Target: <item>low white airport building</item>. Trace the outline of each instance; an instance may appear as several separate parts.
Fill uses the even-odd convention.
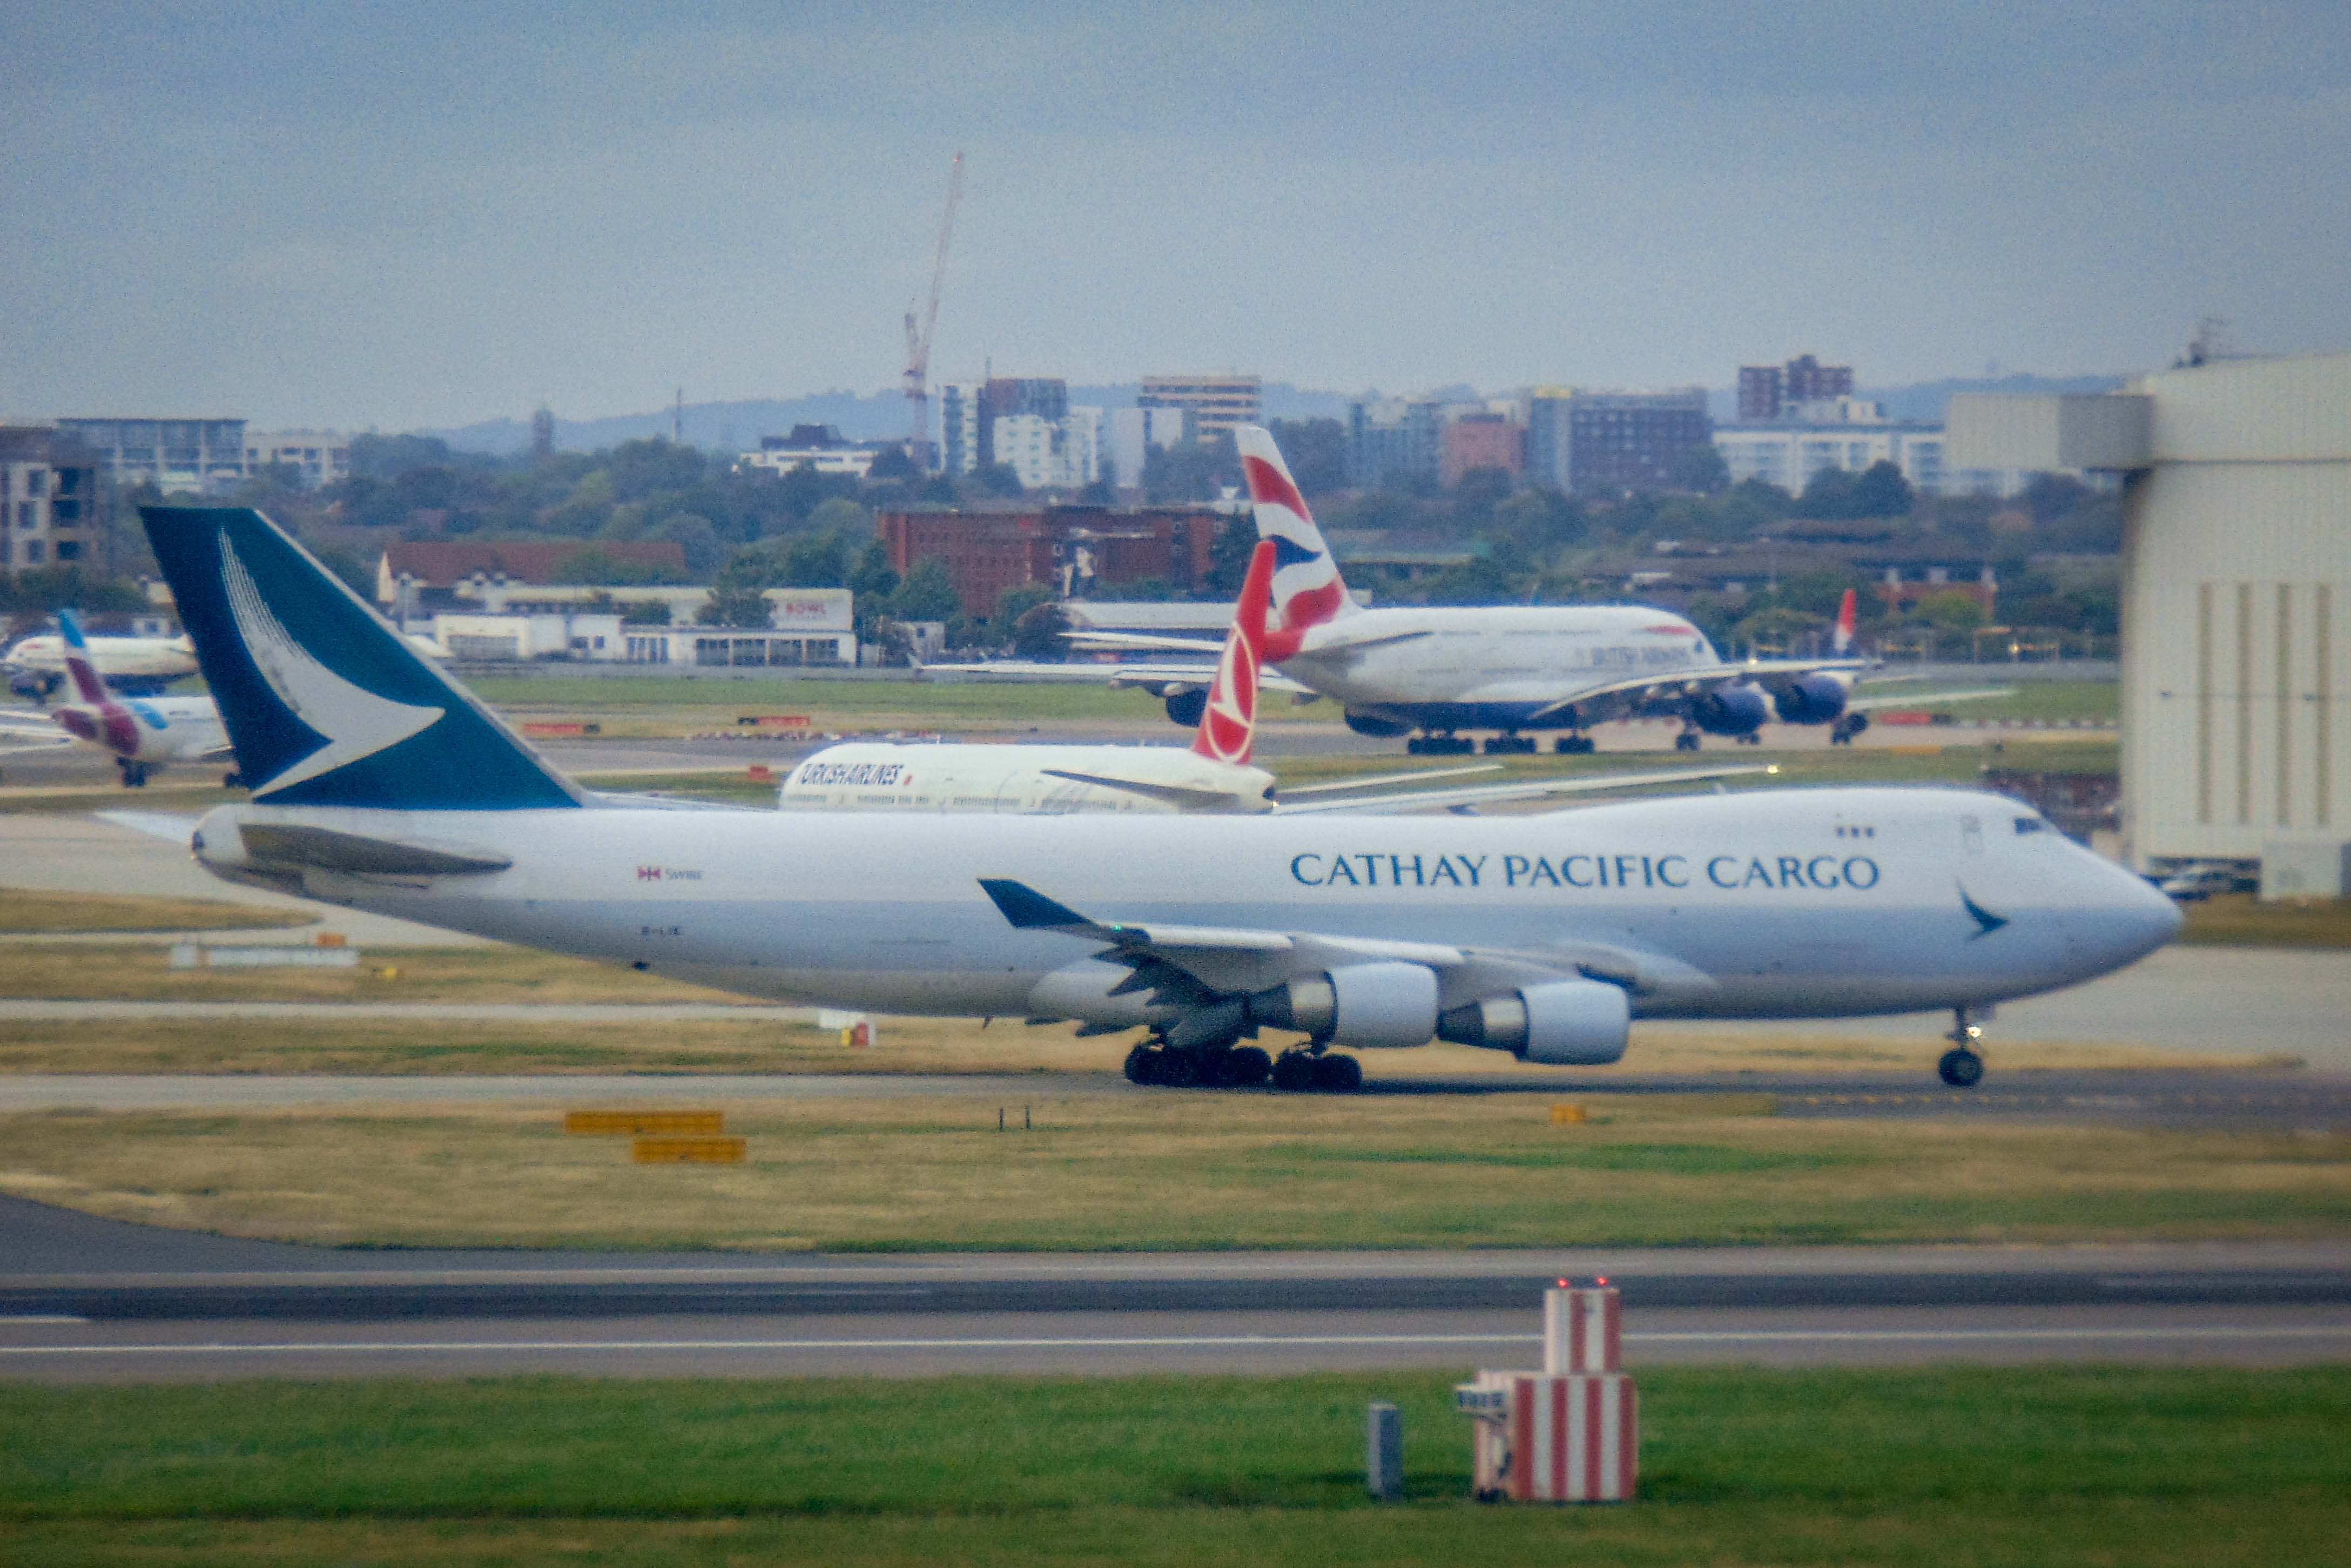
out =
[[[2090,470],[2121,475],[2125,523],[2122,686],[2122,838],[2126,859],[2144,871],[2208,861],[2277,868],[2272,891],[2339,895],[2351,826],[2351,352],[2220,360],[2137,377],[2116,393],[2088,396],[1955,396],[1947,419],[1952,466]]]

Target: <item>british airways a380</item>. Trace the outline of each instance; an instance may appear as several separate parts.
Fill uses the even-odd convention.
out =
[[[1125,1061],[1141,1082],[1352,1088],[1361,1078],[1353,1050],[1463,1041],[1542,1064],[1618,1061],[1635,1019],[1833,1017],[1948,1009],[1956,1039],[1941,1067],[1954,1083],[1976,1081],[1980,1014],[1998,1001],[2075,984],[2126,965],[2170,939],[2180,917],[2168,898],[2064,838],[2017,801],[1961,789],[1834,788],[1638,801],[1529,818],[1078,815],[997,817],[981,831],[955,815],[678,810],[585,791],[569,780],[273,525],[250,509],[144,508],[141,514],[254,794],[194,823],[191,849],[217,875],[463,931],[797,1002],[902,1013],[1072,1020],[1091,1034],[1143,1031]],[[1270,1030],[1293,1040],[1275,1061],[1254,1042]]]
[[[1834,657],[1725,662],[1700,631],[1679,614],[1641,606],[1361,607],[1354,601],[1270,432],[1244,425],[1236,439],[1259,536],[1278,549],[1266,658],[1282,688],[1342,703],[1349,727],[1364,735],[1412,737],[1409,751],[1447,755],[1472,749],[1458,731],[1495,730],[1488,753],[1532,752],[1532,731],[1560,731],[1554,749],[1573,755],[1594,749],[1587,729],[1606,720],[1638,716],[1678,717],[1677,749],[1698,750],[1703,734],[1750,742],[1768,721],[1831,727],[1832,740],[1845,741],[1866,727],[1866,708],[1911,698],[1855,699],[1852,689],[1865,664],[1849,654],[1855,604],[1849,591],[1841,607]],[[1031,674],[1139,686],[1166,697],[1170,718],[1187,724],[1196,716],[1200,682],[1196,667],[1078,665]],[[1100,652],[1207,653],[1206,644],[1177,637],[1087,632],[1068,634],[1074,648]],[[962,666],[1003,678],[1006,666]],[[1944,702],[1997,693],[1941,694]]]

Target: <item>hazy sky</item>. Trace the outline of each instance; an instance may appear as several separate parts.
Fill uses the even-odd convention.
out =
[[[892,385],[903,361],[901,314],[923,289],[952,153],[969,158],[933,374],[1041,373],[1094,382],[1226,364],[1316,387],[1729,382],[1735,364],[1815,350],[1878,383],[2003,371],[2130,371],[2168,361],[2203,315],[2231,317],[2240,344],[2275,350],[2351,347],[2351,7],[2244,5],[1020,5],[120,4],[19,0],[0,16],[0,112],[11,172],[1,217],[0,410],[10,413],[201,413],[386,430],[525,413],[542,400],[570,418],[700,401]]]

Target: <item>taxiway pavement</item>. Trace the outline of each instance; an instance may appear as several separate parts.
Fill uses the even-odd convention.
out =
[[[87,1380],[566,1372],[606,1375],[1290,1371],[1325,1367],[1509,1365],[1532,1360],[1540,1291],[1559,1278],[1606,1278],[1626,1295],[1628,1360],[1827,1364],[2093,1359],[2276,1364],[2351,1355],[2351,1244],[1636,1249],[1405,1253],[852,1256],[453,1252],[361,1253],[170,1232],[0,1198],[0,1377]]]

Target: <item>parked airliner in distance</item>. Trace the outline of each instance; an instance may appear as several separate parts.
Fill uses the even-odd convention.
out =
[[[2180,923],[2175,905],[2139,879],[2071,843],[2017,801],[1973,789],[1846,788],[1675,797],[1534,817],[1008,815],[987,821],[919,813],[667,810],[582,791],[276,528],[251,509],[141,508],[151,540],[216,696],[253,799],[208,811],[188,841],[215,874],[462,931],[802,1003],[904,1013],[1071,1020],[1093,1034],[1144,1030],[1126,1069],[1141,1081],[1352,1088],[1361,1066],[1343,1051],[1461,1040],[1541,1063],[1598,1064],[1622,1058],[1634,1018],[1806,1018],[1949,1009],[1956,1020],[1944,1076],[1972,1083],[1983,1009],[2108,973],[2163,945]],[[1275,1063],[1253,1041],[1268,1030],[1301,1039]]]
[[[143,787],[153,770],[172,764],[207,763],[230,758],[231,748],[215,705],[208,695],[120,698],[99,670],[73,611],[58,612],[64,666],[76,700],[57,704],[40,720],[73,737],[99,746],[112,754],[125,787]],[[0,716],[0,727],[20,733],[28,716]],[[223,782],[235,788],[241,780],[232,770]]]
[[[1499,764],[1293,788],[1278,800],[1274,776],[1251,763],[1275,545],[1262,540],[1256,548],[1192,745],[1187,748],[1146,746],[845,743],[812,754],[787,774],[778,793],[785,810],[900,810],[1018,813],[1138,812],[1289,813],[1457,809],[1577,793],[1704,780],[1761,768],[1701,768],[1375,792],[1382,786],[1498,770]]]
[[[145,696],[161,693],[171,682],[197,671],[197,660],[188,638],[98,636],[85,639],[92,662],[119,695]],[[65,685],[67,640],[62,634],[44,633],[23,637],[0,655],[0,665],[6,669],[13,692],[42,700]]]
[[[1361,607],[1352,596],[1270,433],[1245,425],[1236,436],[1260,537],[1279,550],[1266,659],[1288,683],[1342,703],[1349,727],[1369,736],[1406,737],[1415,754],[1458,754],[1474,748],[1459,730],[1499,730],[1484,746],[1489,754],[1534,751],[1531,731],[1559,730],[1558,752],[1591,752],[1590,726],[1626,716],[1672,716],[1683,723],[1676,747],[1696,751],[1704,734],[1752,743],[1765,722],[1830,726],[1833,741],[1846,741],[1867,726],[1865,709],[1915,698],[1855,699],[1852,688],[1865,662],[1849,655],[1855,598],[1845,595],[1832,658],[1724,661],[1701,632],[1680,614],[1641,606]],[[1179,667],[1071,666],[1113,684],[1144,686],[1165,697],[1171,719],[1189,722],[1198,677]],[[1176,637],[1089,632],[1067,634],[1081,651],[1202,652],[1198,642]],[[1941,694],[1941,702],[1993,694]]]

